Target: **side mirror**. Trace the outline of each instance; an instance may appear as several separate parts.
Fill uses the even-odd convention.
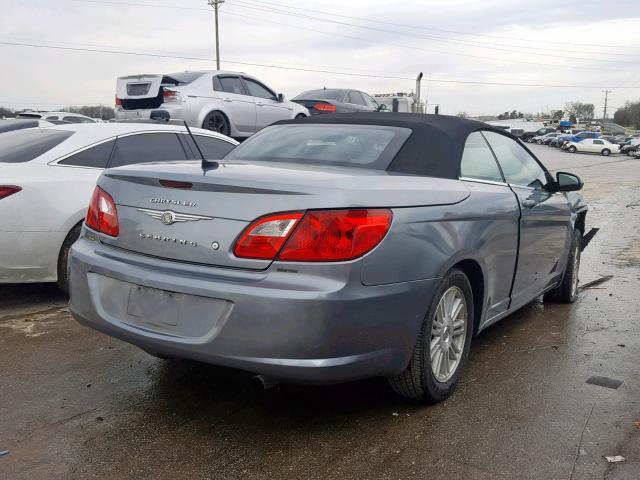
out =
[[[277,101],[281,103],[285,101],[285,97],[284,94],[280,93],[277,96]]]
[[[563,192],[572,191],[577,191],[582,189],[583,185],[583,181],[576,175],[566,172],[556,172],[557,191]]]

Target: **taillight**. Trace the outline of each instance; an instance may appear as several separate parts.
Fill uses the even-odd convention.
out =
[[[115,99],[115,106],[122,106],[122,100],[116,96]]]
[[[237,257],[261,259],[274,259],[289,236],[294,227],[303,215],[302,211],[271,215],[258,219],[247,227],[237,242],[234,248],[234,253]]]
[[[312,108],[313,108],[320,111],[329,112],[336,112],[337,109],[335,105],[330,104],[326,103],[317,103],[315,104],[314,104]]]
[[[185,100],[183,95],[177,91],[165,88],[163,88],[163,102],[182,102]]]
[[[7,197],[22,190],[22,187],[18,186],[8,185],[0,185],[0,199],[2,199]]]
[[[115,237],[119,236],[119,227],[116,206],[111,196],[99,187],[96,187],[93,194],[86,216],[85,222],[88,227],[96,231]]]
[[[391,224],[392,214],[389,209],[356,209],[352,210],[336,210],[310,211],[303,215],[299,212],[266,216],[255,221],[243,232],[234,249],[234,254],[239,257],[271,260],[275,259],[291,261],[318,262],[347,261],[362,256],[377,246],[387,233]]]

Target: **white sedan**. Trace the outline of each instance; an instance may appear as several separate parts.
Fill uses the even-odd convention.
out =
[[[96,181],[103,169],[135,163],[199,159],[197,149],[183,127],[170,125],[123,123],[99,124],[91,123],[24,129],[0,134],[0,242],[0,283],[57,282],[64,291],[67,287],[67,256],[69,247],[77,239]],[[205,157],[212,159],[220,158],[237,146],[237,142],[218,133],[200,129],[191,129]]]
[[[571,153],[581,152],[584,153],[597,153],[606,156],[610,155],[612,153],[619,153],[620,147],[619,145],[610,142],[604,139],[589,138],[576,142],[569,142],[562,148]]]

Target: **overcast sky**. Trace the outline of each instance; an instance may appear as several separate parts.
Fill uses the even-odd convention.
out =
[[[623,105],[626,100],[640,100],[640,0],[523,1],[507,0],[404,0],[400,2],[373,0],[273,0],[227,0],[220,9],[221,60],[223,69],[249,72],[289,98],[305,90],[326,86],[357,88],[372,94],[414,90],[416,73],[424,71],[423,100],[427,92],[429,104],[440,104],[442,113],[496,114],[513,108],[527,113],[560,108],[569,100],[593,102],[601,115],[605,87],[611,88],[610,109]],[[53,109],[65,104],[113,104],[116,76],[215,68],[213,12],[204,0],[0,0],[0,51],[3,76],[0,107]],[[442,83],[441,80],[531,84],[578,85],[571,88]],[[198,60],[67,50],[71,48],[134,52],[174,57],[192,57]],[[341,75],[247,65],[231,61],[371,76]],[[57,46],[67,49],[36,48],[5,43]]]

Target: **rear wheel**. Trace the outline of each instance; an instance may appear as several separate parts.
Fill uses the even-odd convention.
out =
[[[295,116],[295,119],[300,119],[308,117],[305,114],[301,113]]]
[[[604,156],[609,156],[611,153],[612,152],[608,149],[603,149],[601,153]]]
[[[545,295],[545,300],[547,300],[564,303],[574,303],[578,295],[579,273],[582,245],[582,233],[579,229],[575,229],[573,234],[571,247],[568,255],[567,264],[562,281],[556,288]]]
[[[460,380],[469,352],[473,330],[474,311],[473,306],[473,296],[469,280],[461,270],[453,269],[447,273],[433,298],[427,314],[424,318],[410,362],[405,371],[399,375],[388,379],[393,390],[402,396],[430,403],[440,402],[451,394]]]
[[[575,146],[571,146],[566,150],[571,153],[575,153],[577,150]]]
[[[230,127],[229,122],[226,116],[222,112],[216,111],[208,113],[203,122],[203,128],[217,132],[227,136],[229,136],[230,132]]]
[[[68,274],[68,261],[69,251],[71,247],[79,237],[82,224],[78,224],[70,231],[64,241],[59,254],[57,269],[57,278],[58,276],[57,284],[60,289],[67,294],[69,293]]]

